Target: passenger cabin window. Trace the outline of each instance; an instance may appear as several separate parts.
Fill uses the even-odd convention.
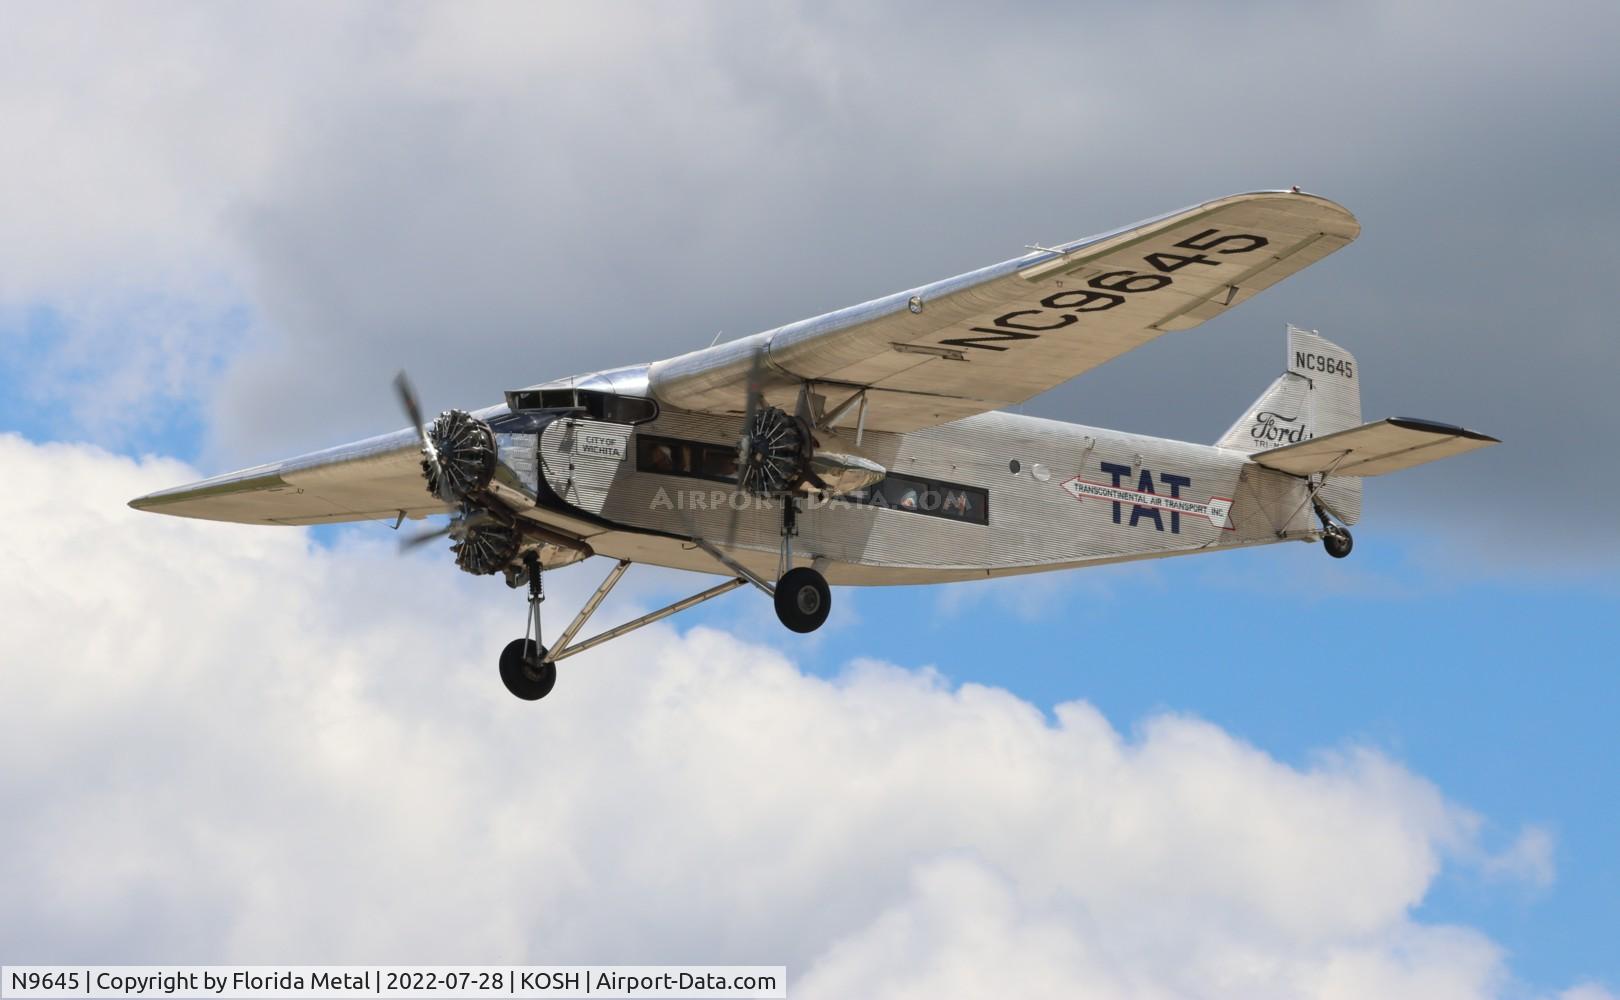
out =
[[[735,446],[714,444],[643,435],[637,435],[637,471],[696,478],[732,483],[736,481],[737,454]]]
[[[891,474],[870,488],[853,492],[834,501],[884,507],[899,511],[983,525],[988,523],[988,494],[984,488],[935,480]],[[737,453],[734,446],[645,435],[636,435],[637,471],[730,483],[737,482]]]
[[[866,490],[853,492],[847,496],[851,501],[898,510],[982,525],[988,523],[987,491],[982,488],[934,480],[892,474]]]
[[[626,396],[595,390],[553,389],[515,390],[508,393],[508,405],[512,410],[539,409],[580,409],[588,419],[614,423],[631,424],[645,423],[657,416],[657,405],[653,400],[634,396]]]

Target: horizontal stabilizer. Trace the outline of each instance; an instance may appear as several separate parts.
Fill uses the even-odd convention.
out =
[[[1253,454],[1250,459],[1261,466],[1300,476],[1324,473],[1333,476],[1374,476],[1401,470],[1499,443],[1498,439],[1451,425],[1410,418],[1391,418],[1293,444]]]

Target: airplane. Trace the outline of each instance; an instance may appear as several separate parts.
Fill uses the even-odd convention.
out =
[[[473,411],[449,409],[428,424],[403,373],[395,381],[408,429],[142,496],[129,504],[138,510],[246,524],[301,525],[450,516],[447,526],[409,541],[448,536],[459,569],[529,589],[525,635],[508,643],[499,656],[499,674],[510,693],[531,702],[551,693],[561,660],[746,585],[767,594],[786,628],[808,634],[824,624],[832,605],[830,587],[965,581],[1294,541],[1321,542],[1330,557],[1350,554],[1364,480],[1501,442],[1454,425],[1404,417],[1362,423],[1358,367],[1352,354],[1313,331],[1288,328],[1285,370],[1213,445],[1175,441],[1010,413],[1006,409],[1168,333],[1195,327],[1352,242],[1361,230],[1353,214],[1333,201],[1294,189],[1235,194],[1085,239],[1028,250],[1002,263],[672,358],[507,390],[504,403]],[[633,562],[721,575],[724,582],[580,641],[579,631]],[[605,579],[548,648],[539,629],[543,571],[595,556],[616,560]]]

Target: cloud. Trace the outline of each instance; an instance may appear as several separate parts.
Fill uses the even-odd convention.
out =
[[[1451,928],[1412,928],[1363,942],[1340,942],[1297,951],[1206,928],[1188,936],[1142,925],[1119,927],[1116,916],[1046,898],[970,861],[952,859],[923,865],[907,895],[861,932],[838,943],[804,978],[799,994],[819,997],[866,996],[894,997],[1006,995],[1051,998],[1078,996],[1153,997],[1197,996],[1294,997],[1469,997],[1492,994],[1501,982],[1493,947],[1476,934]]]
[[[1551,885],[1555,878],[1555,863],[1556,841],[1551,831],[1542,827],[1533,826],[1524,829],[1506,850],[1483,860],[1481,867],[1487,875],[1541,888]]]
[[[0,46],[0,112],[9,125],[0,183],[19,196],[0,217],[0,308],[51,307],[64,315],[225,294],[244,310],[223,339],[199,323],[167,324],[163,352],[224,360],[174,371],[148,359],[153,338],[115,323],[67,323],[62,352],[109,361],[87,373],[49,353],[28,388],[44,404],[74,402],[123,372],[145,372],[148,393],[117,391],[122,409],[205,400],[211,465],[238,466],[396,425],[386,381],[398,365],[418,371],[429,406],[482,404],[514,384],[659,357],[786,322],[1007,257],[1028,241],[1066,239],[1232,190],[1300,183],[1350,204],[1367,226],[1357,246],[1207,328],[1155,344],[1030,404],[1040,414],[1192,440],[1211,440],[1276,371],[1285,321],[1316,326],[1357,353],[1367,372],[1368,414],[1416,412],[1498,433],[1508,446],[1379,484],[1369,514],[1447,512],[1432,528],[1461,548],[1489,536],[1514,560],[1613,561],[1578,518],[1547,515],[1544,484],[1579,482],[1592,497],[1620,491],[1620,470],[1591,462],[1588,441],[1620,434],[1609,378],[1620,357],[1605,330],[1607,277],[1618,260],[1612,130],[1591,128],[1592,96],[1620,88],[1608,41],[1620,25],[1612,3],[1398,5],[1372,1],[1322,11],[1264,2],[1231,9],[1129,7],[1055,19],[1045,7],[638,5],[614,10],[528,5],[107,9],[13,5]],[[69,409],[81,430],[106,441],[115,426]]]
[[[13,903],[0,914],[0,951],[29,961],[712,962],[788,964],[797,996],[1168,995],[1497,996],[1512,983],[1502,951],[1477,930],[1419,922],[1412,912],[1447,865],[1535,883],[1551,876],[1551,843],[1536,829],[1500,857],[1479,844],[1480,818],[1387,756],[1354,746],[1323,751],[1306,767],[1291,767],[1198,718],[1156,714],[1127,736],[1083,701],[1057,706],[1054,721],[1008,692],[881,663],[857,661],[831,681],[805,675],[782,651],[711,629],[650,628],[565,663],[556,693],[539,705],[516,702],[498,686],[492,656],[521,620],[521,601],[500,587],[353,537],[319,548],[303,532],[197,523],[130,512],[125,499],[192,474],[179,464],[0,436],[0,459],[16,481],[53,487],[0,494],[9,564],[0,592],[10,620],[0,636],[0,701],[12,708],[0,736],[0,876]],[[588,583],[558,572],[547,590],[565,608],[582,599]]]

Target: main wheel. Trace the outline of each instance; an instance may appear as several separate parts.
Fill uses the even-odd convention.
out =
[[[515,639],[505,647],[500,657],[500,675],[505,686],[514,696],[527,701],[539,700],[550,693],[555,684],[557,672],[555,662],[542,662],[547,650],[532,639]]]
[[[1344,558],[1351,553],[1353,546],[1353,538],[1348,530],[1332,524],[1322,538],[1324,547],[1328,554],[1334,558]]]
[[[831,607],[830,589],[821,573],[809,567],[792,568],[776,583],[774,601],[779,620],[789,629],[801,633],[813,632],[825,622]]]

